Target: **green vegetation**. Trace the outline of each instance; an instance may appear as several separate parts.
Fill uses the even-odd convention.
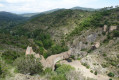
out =
[[[92,70],[89,72],[93,73],[93,70]]]
[[[6,64],[2,61],[0,59],[0,78],[4,78],[9,75],[10,75],[9,71],[7,70],[9,69],[7,64]]]
[[[115,37],[119,37],[119,31],[113,31],[113,36]]]
[[[47,74],[45,75],[49,75],[48,80],[68,80],[66,78],[66,74],[75,69],[69,65],[64,65],[66,64],[60,65],[61,64],[56,64],[57,67],[55,71],[51,71],[53,70],[49,68],[46,68],[44,71],[44,75]]]
[[[103,68],[105,68],[109,66],[110,65],[106,63],[102,63],[104,64],[101,64]]]
[[[39,73],[42,73],[43,72],[42,67],[42,66],[39,60],[34,58],[34,56],[30,55],[29,56],[23,57],[21,57],[15,60],[14,64],[17,68],[20,73],[26,74],[30,73],[31,75]]]
[[[0,57],[0,68],[0,77],[4,78],[11,73],[13,73],[9,70],[15,69],[17,73],[28,74],[32,75],[37,74],[45,76],[48,75],[48,79],[51,80],[66,80],[66,75],[69,71],[74,70],[74,68],[68,65],[64,65],[56,64],[55,69],[53,72],[50,68],[46,68],[44,71],[39,59],[37,59],[33,56],[25,56],[25,49],[29,46],[33,47],[33,51],[42,55],[46,58],[51,55],[52,55],[67,51],[68,49],[67,44],[70,48],[70,40],[73,44],[73,37],[77,39],[77,36],[81,35],[83,31],[91,29],[97,29],[98,27],[102,27],[101,28],[105,25],[111,26],[112,25],[119,25],[119,8],[115,8],[115,9],[106,10],[104,9],[97,11],[92,12],[88,11],[76,10],[68,10],[70,9],[64,10],[66,9],[59,10],[49,14],[41,14],[31,18],[29,21],[28,19],[15,15],[6,13],[8,14],[5,17],[3,13],[2,13],[2,17],[0,12],[0,49],[1,50]],[[118,53],[114,55],[118,57],[116,58],[111,58],[107,56],[107,52],[100,55],[108,62],[101,64],[103,68],[109,67],[111,65],[116,68],[118,68],[119,57]],[[112,32],[108,32],[108,34],[104,32],[102,34],[104,35],[98,34],[98,38],[99,37],[103,36],[108,37],[102,42],[108,44],[110,40],[114,39],[118,39],[116,38],[119,37],[119,33],[118,29]],[[90,53],[94,50],[91,49],[83,49],[80,51],[85,51],[89,53]],[[81,64],[85,66],[89,69],[91,67],[86,63]],[[107,76],[114,77],[114,73],[110,72]],[[95,74],[96,75],[97,75],[97,71],[93,71],[91,70],[90,72]],[[72,55],[71,58],[75,60],[75,56]],[[86,44],[91,44],[87,42],[86,42],[83,43]],[[82,59],[79,56],[78,60]],[[85,38],[84,34],[82,38]],[[93,42],[91,45],[94,44]],[[97,63],[93,64],[96,65],[96,64]]]
[[[97,75],[97,71],[95,71],[94,74]]]
[[[71,70],[74,70],[74,68],[69,65],[67,65],[63,64],[63,65],[56,69],[56,71],[58,74],[62,74],[66,73]]]
[[[82,63],[82,65],[86,67],[88,69],[91,67],[86,63]]]
[[[9,64],[12,64],[14,60],[18,58],[19,57],[21,57],[25,54],[21,53],[18,53],[14,51],[12,51],[8,50],[10,51],[5,51],[4,54],[3,52],[1,57]]]
[[[107,55],[108,54],[104,53],[103,56],[106,57]]]
[[[42,72],[45,74],[49,74],[53,71],[52,70],[51,68],[47,68]]]
[[[106,10],[103,9],[99,11],[95,11],[92,15],[85,19],[78,25],[77,26],[68,36],[67,38],[69,39],[70,38],[73,36],[75,36],[80,35],[83,30],[88,30],[86,29],[93,28],[94,29],[98,27],[103,27],[105,25],[109,25],[107,26],[114,25],[118,25],[119,24],[118,21],[117,15],[119,15],[118,10],[118,8],[114,8],[116,9]],[[116,32],[117,35],[115,36],[118,36],[118,33]],[[105,33],[104,34],[105,36]]]
[[[56,76],[52,76],[50,80],[67,80],[65,76],[63,75],[54,75]]]
[[[114,73],[111,72],[109,73],[108,74],[109,77],[114,77]]]

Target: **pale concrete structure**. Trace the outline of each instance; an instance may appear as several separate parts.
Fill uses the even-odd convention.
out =
[[[28,46],[26,51],[26,55],[28,55],[33,54],[36,58],[40,58],[40,61],[44,68],[44,69],[48,68],[52,68],[53,71],[55,66],[55,65],[58,61],[69,58],[71,54],[71,50],[58,54],[49,56],[46,60],[42,55],[40,55],[35,53],[32,49],[33,48]]]

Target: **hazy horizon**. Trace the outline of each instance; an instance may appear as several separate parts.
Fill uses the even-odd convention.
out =
[[[80,0],[0,0],[0,11],[3,11],[15,13],[19,14],[30,13],[42,12],[54,9],[61,8],[69,9],[73,7],[78,7],[76,6],[81,7],[92,8],[96,9],[101,8],[112,6],[115,6],[119,4],[119,1],[117,0],[104,0],[106,1],[102,0],[82,0],[84,1]]]

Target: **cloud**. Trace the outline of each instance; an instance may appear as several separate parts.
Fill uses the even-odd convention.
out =
[[[4,5],[2,4],[0,4],[0,7],[4,7]]]
[[[8,3],[24,3],[34,1],[36,0],[4,0]]]
[[[87,7],[93,7],[97,8],[97,5],[95,5],[99,2],[97,1],[104,1],[102,0],[0,0],[0,10],[3,10],[13,12],[19,13],[34,12],[41,12],[57,8],[68,8],[66,9],[71,8],[76,6]],[[2,5],[4,2],[4,6]],[[100,6],[99,4],[98,8]]]

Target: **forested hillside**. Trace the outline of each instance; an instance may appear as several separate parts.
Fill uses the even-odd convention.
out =
[[[96,11],[92,9],[88,10],[83,9],[80,10],[79,8],[67,9],[61,9],[45,14],[38,14],[29,18],[22,17],[15,14],[10,13],[6,12],[0,12],[0,75],[1,79],[5,80],[6,78],[10,78],[11,80],[18,77],[18,78],[22,78],[28,80],[25,76],[29,76],[29,79],[34,77],[35,80],[40,77],[41,80],[81,80],[94,80],[96,79],[101,80],[101,78],[103,78],[111,80],[118,80],[119,78],[119,39],[119,8],[110,8],[112,9],[104,8]],[[36,59],[36,56],[32,55],[25,55],[25,53],[27,46],[28,46],[32,47],[35,54],[37,54],[41,55],[46,59],[50,56],[58,54],[66,51],[71,50],[71,55],[65,60],[57,61],[60,59],[58,58],[53,62],[57,62],[55,66],[54,65],[55,69],[54,71],[50,68],[48,68],[44,69],[42,63],[40,62],[41,58],[41,57]],[[88,75],[87,74],[80,70],[81,67],[91,75],[86,76]],[[94,77],[90,76],[93,75]],[[62,56],[65,57],[67,56]],[[78,66],[81,65],[83,66]],[[79,71],[81,72],[76,72]],[[22,77],[19,76],[21,75]]]

